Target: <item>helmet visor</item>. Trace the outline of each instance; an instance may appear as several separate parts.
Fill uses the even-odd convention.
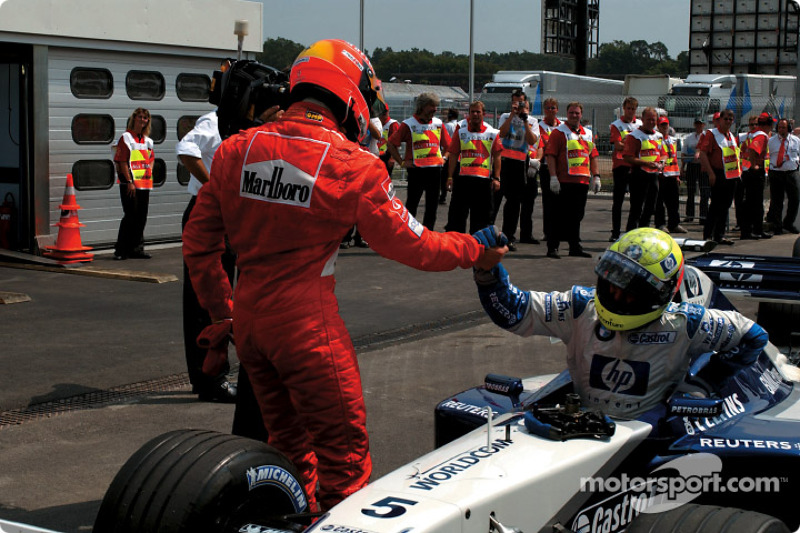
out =
[[[674,286],[674,281],[665,281],[658,278],[640,264],[628,257],[615,251],[608,250],[601,257],[595,268],[595,272],[598,276],[598,282],[597,293],[602,305],[614,313],[622,315],[637,315],[650,312],[664,305],[670,301]]]

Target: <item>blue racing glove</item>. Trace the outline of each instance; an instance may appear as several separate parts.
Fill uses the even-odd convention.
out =
[[[500,247],[507,245],[509,241],[505,235],[501,232],[499,232],[496,226],[490,225],[475,233],[472,236],[487,248]]]

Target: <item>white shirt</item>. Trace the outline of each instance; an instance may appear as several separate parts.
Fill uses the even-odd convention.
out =
[[[699,134],[695,132],[688,134],[683,140],[681,154],[682,152],[683,159],[692,159],[688,162],[699,163],[698,157],[696,151],[696,147],[699,140],[702,136],[705,130]]]
[[[790,133],[789,133],[786,139],[785,155],[786,159],[781,166],[778,166],[778,156],[783,138],[778,134],[771,136],[767,144],[769,152],[770,166],[770,170],[783,171],[792,171],[797,170],[800,165],[800,138]]]
[[[176,154],[200,158],[210,175],[211,167],[214,155],[221,142],[221,138],[218,129],[218,118],[215,110],[200,117],[192,130],[185,135],[176,145]],[[203,184],[192,174],[187,189],[192,196],[196,196]]]

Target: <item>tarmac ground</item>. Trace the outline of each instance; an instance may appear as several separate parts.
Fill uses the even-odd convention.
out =
[[[151,438],[177,428],[199,428],[229,432],[234,406],[199,402],[191,392],[185,369],[181,323],[181,258],[179,245],[151,247],[152,260],[113,261],[109,252],[99,253],[91,264],[74,268],[36,269],[0,259],[0,304],[8,294],[6,305],[0,305],[0,477],[0,518],[64,532],[90,532],[101,500],[113,477],[128,457]],[[479,303],[470,272],[423,273],[384,259],[367,248],[342,250],[337,261],[337,292],[341,312],[357,347],[362,372],[374,466],[373,478],[383,475],[433,448],[433,406],[448,395],[481,383],[487,372],[524,376],[557,372],[564,368],[564,347],[544,337],[521,339],[490,324]],[[608,245],[611,203],[607,196],[591,196],[582,228],[583,245],[594,259],[564,257],[559,260],[545,258],[545,245],[520,244],[517,252],[509,253],[504,263],[516,285],[527,290],[564,290],[574,284],[594,284],[593,261]],[[789,256],[796,236],[781,235],[769,240],[737,242],[725,252]],[[738,308],[756,319],[756,305],[744,299]],[[686,224],[690,237],[700,238],[703,230],[696,224]],[[541,238],[540,205],[536,203],[535,233]],[[439,205],[437,229],[444,225],[447,207]],[[100,273],[85,275],[90,268]]]

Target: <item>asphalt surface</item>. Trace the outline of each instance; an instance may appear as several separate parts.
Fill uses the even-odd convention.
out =
[[[149,439],[176,428],[202,428],[229,432],[234,406],[200,402],[191,393],[185,371],[181,325],[181,281],[154,283],[126,280],[124,276],[74,275],[84,267],[123,275],[125,270],[143,270],[161,279],[182,278],[180,247],[151,248],[152,260],[112,261],[110,253],[99,253],[92,264],[75,269],[53,272],[0,266],[0,292],[27,295],[31,300],[0,306],[0,518],[64,532],[89,532],[108,484],[127,458]],[[470,272],[422,273],[384,259],[367,249],[353,248],[341,252],[337,264],[337,292],[341,311],[360,354],[375,478],[396,468],[433,447],[433,407],[448,395],[481,383],[487,372],[526,376],[563,370],[564,346],[543,337],[520,339],[493,326],[482,313]],[[504,261],[516,286],[537,290],[563,290],[574,284],[593,284],[593,259],[565,257],[559,260],[545,258],[546,246],[523,244]],[[582,229],[583,246],[596,257],[608,244],[611,202],[607,196],[591,197]],[[725,252],[789,256],[796,236],[784,235],[765,241],[739,241]],[[755,319],[755,304],[743,301],[739,309]],[[437,229],[444,225],[447,207],[439,205]],[[691,238],[703,235],[698,225],[686,224]],[[537,201],[535,231],[541,237],[540,213]]]

